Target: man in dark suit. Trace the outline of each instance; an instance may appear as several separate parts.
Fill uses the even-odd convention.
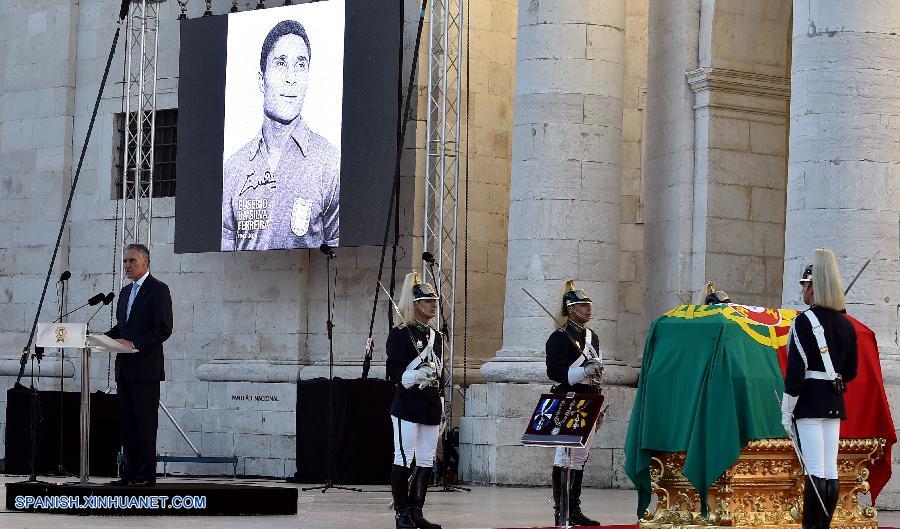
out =
[[[124,273],[133,283],[122,288],[117,305],[117,324],[106,334],[127,347],[137,349],[137,353],[117,355],[115,365],[121,427],[121,437],[125,458],[125,463],[120,479],[110,483],[114,485],[151,486],[155,485],[156,455],[156,443],[160,382],[165,379],[164,368],[163,343],[172,334],[173,322],[172,300],[168,286],[149,274],[149,248],[140,244],[133,244],[126,247],[123,257]]]

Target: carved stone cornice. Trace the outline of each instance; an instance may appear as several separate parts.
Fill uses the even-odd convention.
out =
[[[785,77],[711,67],[703,67],[685,73],[689,85],[695,95],[695,108],[718,108],[746,112],[783,116],[788,116],[791,91],[789,77]]]

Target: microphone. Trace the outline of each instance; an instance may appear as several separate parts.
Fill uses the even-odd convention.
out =
[[[85,307],[89,305],[94,306],[104,302],[107,297],[109,297],[109,294],[105,295],[100,293],[91,297],[87,302],[80,306],[72,310],[54,320],[54,324],[60,321],[64,318]],[[112,298],[109,300],[112,301]]]
[[[100,293],[91,297],[88,301],[88,305],[93,306],[103,302],[106,296],[102,293]]]
[[[436,262],[434,255],[429,252],[425,251],[422,255],[422,259],[427,263],[434,265]]]
[[[59,283],[66,281],[70,279],[71,275],[70,271],[66,270],[61,274],[60,279],[56,282]]]
[[[93,303],[90,305],[102,304],[97,309],[85,323],[89,325],[91,321],[99,312],[105,306],[109,304],[113,300],[114,296],[114,292],[110,292],[104,296],[102,293],[97,295],[92,298],[92,300],[98,297],[101,299],[97,303]]]
[[[326,244],[327,243],[322,243],[319,248],[322,253],[326,255],[329,259],[335,259],[336,255],[334,254],[333,249]]]

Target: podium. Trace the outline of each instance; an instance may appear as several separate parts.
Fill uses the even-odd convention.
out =
[[[589,447],[595,430],[602,424],[603,411],[601,410],[605,397],[600,394],[578,394],[570,392],[565,394],[542,394],[535,409],[532,414],[522,440],[523,445],[551,447],[563,447],[566,454],[566,465],[561,479],[560,510],[562,527],[569,529],[569,492],[571,449]]]
[[[39,323],[37,329],[37,337],[35,343],[37,347],[79,349],[81,353],[80,418],[80,437],[79,480],[80,484],[89,484],[90,403],[90,355],[94,352],[114,354],[130,354],[138,350],[125,347],[115,340],[102,334],[90,334],[86,323]]]

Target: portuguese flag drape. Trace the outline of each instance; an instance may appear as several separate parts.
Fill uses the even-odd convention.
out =
[[[639,383],[626,441],[626,472],[639,492],[637,515],[642,515],[651,500],[649,464],[654,451],[686,452],[684,474],[699,493],[705,512],[706,492],[711,484],[736,461],[743,446],[753,439],[785,437],[776,396],[782,395],[788,331],[797,312],[790,310],[728,305],[685,305],[674,308],[652,324],[645,347]],[[860,339],[859,379],[848,385],[847,402],[849,419],[842,424],[842,437],[883,437],[888,439],[888,452],[896,439],[883,387],[874,334],[852,318]],[[890,475],[890,455],[872,468],[870,480],[874,500]]]

